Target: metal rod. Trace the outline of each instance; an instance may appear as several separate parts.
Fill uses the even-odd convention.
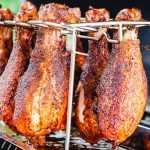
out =
[[[29,24],[24,22],[20,22],[13,20],[3,20],[5,21],[0,21],[1,26],[2,25],[6,25],[17,26],[30,27],[28,28],[33,27]]]
[[[99,39],[99,38],[87,36],[82,35],[78,35],[76,36],[83,39],[94,40],[98,41]],[[101,34],[103,35],[108,39],[106,40],[110,43],[118,43],[120,41],[116,40],[115,40],[108,38],[107,34],[104,32]]]
[[[4,141],[1,147],[2,150],[3,148],[6,143],[6,141]]]
[[[120,24],[119,27],[119,39],[118,39],[120,43],[123,39],[123,33],[122,28],[122,24]]]
[[[111,29],[115,29],[116,30],[120,28],[116,26],[110,26],[107,28]]]
[[[65,35],[72,34],[72,31],[65,30],[61,30],[61,35]]]
[[[3,22],[5,21],[0,21],[0,25],[7,25]]]
[[[36,26],[40,27],[44,27],[48,28],[50,26],[43,24],[33,24]]]
[[[60,28],[68,28],[65,26],[57,23],[49,22],[44,21],[44,24],[50,26],[54,26]]]
[[[113,29],[118,29],[121,25],[123,26],[122,29],[127,28],[122,25],[135,25],[135,27],[137,27],[150,26],[150,21],[142,21],[144,20],[140,21],[114,21],[102,22],[90,23],[84,22],[86,23],[78,23],[74,24],[64,23],[63,22],[59,24],[57,23],[44,21],[38,20],[31,20],[26,23],[24,22],[20,22],[13,20],[3,20],[5,21],[0,21],[0,25],[7,25],[20,26],[29,27],[33,27],[37,26],[37,27],[41,26],[44,27],[54,26],[59,28],[63,28],[64,30],[64,28],[68,30],[73,30],[73,28],[76,28],[76,31],[85,32],[95,31],[95,32],[97,31],[96,27],[104,26],[108,26],[108,28]]]
[[[65,145],[65,150],[69,150],[70,140],[71,126],[72,110],[73,95],[74,79],[75,67],[75,63],[76,53],[75,55],[76,50],[76,46],[77,38],[76,34],[77,34],[75,29],[73,29],[72,47],[71,56],[70,72],[69,85],[69,92],[68,101],[67,116],[66,134]]]
[[[88,54],[87,53],[77,52],[77,51],[74,53],[81,55],[88,56]]]
[[[108,39],[106,40],[110,43],[116,43],[116,44],[120,41],[116,40],[115,40],[108,38],[108,36],[106,32],[103,32],[102,35],[103,35]]]
[[[99,30],[91,27],[80,27],[80,29],[84,29],[88,31],[98,32],[97,31]]]
[[[9,20],[7,21],[8,20],[4,21],[6,25],[7,23],[9,26],[12,22],[12,25],[20,26],[27,27],[31,27],[31,25],[27,23],[23,22],[14,21],[10,22]]]
[[[116,44],[120,42],[117,40],[115,40],[107,38],[107,40],[109,43],[113,43]]]
[[[69,24],[70,23],[62,22],[61,21],[61,25],[65,26],[65,27],[69,28],[73,28],[71,29],[74,30],[72,29],[76,27],[70,27]],[[76,28],[76,31],[84,32],[88,32],[86,29],[82,28]]]
[[[50,27],[47,25],[43,24],[43,21],[29,20],[31,21],[28,21],[29,24],[33,26],[34,24],[34,26],[43,27]]]
[[[82,28],[76,28],[76,31],[83,32],[90,32],[86,29]]]
[[[136,25],[135,27],[137,28],[146,26],[148,25]]]
[[[10,144],[8,148],[7,149],[7,150],[11,150],[10,149],[12,145]]]
[[[86,22],[86,18],[85,17],[81,17],[80,20],[80,22]]]
[[[145,127],[145,126],[139,124],[138,127],[143,128],[149,130],[150,128],[149,127]]]
[[[66,28],[64,25],[52,22],[50,22],[39,20],[31,20],[27,22],[30,23],[28,24],[40,26],[51,27],[51,26],[59,28]]]
[[[92,31],[94,32],[99,31],[93,27],[79,27],[75,29],[77,30],[76,31],[85,32]],[[66,26],[70,28],[70,23],[69,25],[69,23],[61,22],[61,26],[62,25]],[[71,28],[75,28],[76,27],[71,27]]]
[[[4,141],[5,139],[5,145],[6,143],[7,142],[15,146],[20,149],[25,150],[24,148],[19,146],[20,145],[17,145],[13,142],[7,140],[6,138],[2,137],[1,137]],[[1,146],[1,148],[2,148],[2,147]]]
[[[72,24],[68,24],[68,26],[73,27],[95,27],[102,26],[106,26],[117,25],[115,26],[122,25],[150,25],[150,21],[110,21],[106,22],[102,22],[90,23],[82,23]]]
[[[79,35],[76,36],[83,39],[96,40],[97,40],[98,42],[99,38],[87,36],[77,34]]]

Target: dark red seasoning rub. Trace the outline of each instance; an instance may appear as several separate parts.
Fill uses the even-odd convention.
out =
[[[109,58],[109,53],[108,44],[107,40],[105,36],[102,36],[99,41],[97,41],[89,40],[89,48],[88,55],[83,71],[81,75],[80,82],[77,89],[78,101],[76,111],[76,123],[80,132],[85,140],[91,143],[95,143],[99,141],[102,137],[101,133],[98,127],[98,123],[97,100],[95,89],[98,83],[98,81],[102,74],[107,64],[107,62]],[[105,9],[97,9],[91,8],[90,10],[86,12],[86,16],[87,22],[93,22],[108,21],[110,17],[109,12]],[[99,28],[98,32],[91,32],[89,36],[100,37],[103,31],[107,32],[107,28],[102,28],[104,29]]]
[[[61,129],[65,130],[66,120],[66,116],[68,96],[68,72],[66,62],[64,58],[63,51],[65,47],[65,37],[61,37],[61,30],[55,27],[47,28],[41,27],[38,31],[35,47],[31,54],[30,62],[27,70],[19,82],[15,98],[15,109],[14,113],[13,118],[14,123],[17,129],[20,133],[28,138],[34,146],[45,146],[45,141],[44,137],[52,132],[58,131]],[[63,22],[61,21],[74,23],[78,22],[78,18],[79,8],[70,8],[66,6],[52,3],[42,6],[39,11],[39,19],[42,20],[58,23]]]
[[[145,72],[143,67],[142,58],[140,50],[140,42],[137,38],[137,31],[134,27],[130,28],[127,25],[127,29],[124,32],[123,37],[123,41],[118,44],[113,44],[113,48],[108,64],[101,77],[99,81],[98,88],[97,86],[96,91],[98,98],[98,119],[99,125],[98,123],[99,128],[104,138],[111,142],[115,145],[120,143],[126,140],[129,136],[133,134],[143,115],[146,106],[147,94],[147,84]],[[132,8],[134,9],[124,9],[119,12],[116,17],[116,20],[133,21],[137,21],[141,20],[141,13],[138,9]],[[114,32],[114,38],[118,37],[118,32]]]
[[[14,28],[2,25],[0,25],[0,34],[1,32],[0,37],[0,75],[2,74],[8,61],[11,51],[12,51],[13,43],[12,34],[13,36],[12,32],[13,34],[12,29]],[[0,21],[7,20],[13,20],[13,15],[9,8],[5,8],[7,9],[0,9]]]
[[[3,73],[0,78],[0,115],[2,119],[9,127],[17,132],[17,131],[14,126],[12,119],[13,114],[15,105],[14,102],[14,98],[15,94],[18,84],[18,82],[20,78],[26,70],[29,62],[30,57],[30,53],[32,50],[32,39],[34,35],[34,33],[33,29],[21,27],[15,27],[16,33],[16,38],[10,57]],[[23,4],[20,10],[17,14],[15,20],[20,21],[26,22],[29,20],[36,19],[37,17],[37,10],[35,6],[29,2],[28,2],[24,4]]]

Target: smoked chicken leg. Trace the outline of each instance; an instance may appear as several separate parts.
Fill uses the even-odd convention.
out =
[[[18,82],[23,73],[26,71],[29,62],[30,54],[30,53],[32,49],[32,38],[34,34],[34,33],[33,29],[21,27],[16,27],[16,40],[11,54],[7,64],[3,73],[0,78],[0,115],[3,121],[12,129],[14,129],[13,122],[12,124],[12,119],[14,108],[14,98],[15,94],[18,84]],[[20,12],[17,13],[16,18],[17,21],[21,21],[26,22],[29,20],[36,19],[37,17],[37,10],[35,6],[28,2],[23,5],[22,6]]]
[[[13,34],[12,29],[13,29],[12,27],[8,27],[1,25],[0,28],[0,75],[2,74],[8,61],[10,54],[12,50],[13,44],[12,34],[13,36],[12,32]],[[0,20],[13,20],[13,15],[11,11],[9,10],[11,9],[6,8],[8,9],[0,9]]]
[[[98,99],[98,123],[99,129],[105,139],[109,140],[115,144],[118,144],[126,140],[135,130],[143,115],[146,106],[147,94],[147,82],[145,72],[143,67],[142,58],[140,50],[140,42],[137,38],[138,30],[134,26],[130,27],[126,26],[127,29],[123,31],[123,41],[118,44],[113,44],[112,52],[107,66],[102,75],[99,81],[98,87],[96,88],[96,92]],[[141,13],[138,9],[132,8],[134,9],[124,9],[117,14],[116,20],[122,21],[137,21],[141,20]],[[118,30],[114,34],[114,39],[118,38]]]
[[[97,98],[95,94],[95,89],[98,83],[98,80],[102,74],[107,64],[107,62],[109,58],[109,52],[107,39],[103,35],[99,41],[95,41],[89,40],[89,50],[88,55],[85,66],[83,69],[77,91],[78,99],[78,101],[76,111],[76,123],[80,132],[85,140],[92,143],[97,142],[101,139],[101,132],[99,131],[98,124],[97,102]],[[86,12],[86,16],[87,22],[91,22],[108,21],[110,17],[109,12],[105,9],[96,9],[90,8],[92,9]],[[107,31],[107,28],[100,28],[98,32],[90,33],[90,35],[96,37],[100,37],[102,33]]]
[[[44,146],[44,141],[41,142],[41,138],[46,135],[52,132],[60,130],[65,128],[66,120],[66,114],[68,95],[68,81],[66,61],[63,56],[63,51],[65,44],[64,45],[65,40],[61,36],[61,30],[53,27],[47,28],[41,27],[43,28],[39,28],[35,47],[32,52],[29,66],[26,72],[22,77],[19,83],[16,94],[15,99],[15,109],[13,117],[13,120],[16,127],[20,132],[22,134],[28,137],[30,137],[30,141],[35,145]],[[79,8],[70,8],[64,5],[54,4],[53,3],[42,6],[39,11],[39,19],[41,20],[54,22],[59,23],[63,21],[66,22],[76,23],[78,20],[78,13],[80,12]]]

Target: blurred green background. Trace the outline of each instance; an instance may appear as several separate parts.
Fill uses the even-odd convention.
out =
[[[0,5],[2,5],[2,8],[10,8],[13,13],[14,13],[15,15],[18,10],[20,6],[20,4],[24,1],[22,0],[0,0]]]

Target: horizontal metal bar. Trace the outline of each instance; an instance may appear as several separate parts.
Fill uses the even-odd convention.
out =
[[[80,22],[86,22],[86,18],[85,17],[81,17],[80,20]],[[110,18],[109,21],[113,21],[115,19]]]
[[[20,22],[13,20],[3,20],[5,21],[0,21],[0,25],[14,25],[28,27],[33,27],[33,25],[38,26],[43,26],[45,27],[50,26],[54,26],[60,28],[72,28],[72,29],[76,27],[77,29],[75,30],[83,32],[90,31],[96,31],[98,30],[94,28],[96,27],[103,26],[109,26],[109,28],[115,29],[119,28],[116,26],[125,25],[138,25],[135,27],[139,27],[148,26],[150,25],[150,21],[112,21],[104,22],[88,23],[78,23],[74,24],[64,23],[63,22],[59,24],[57,23],[50,22],[38,20],[31,20],[26,23],[24,22]],[[114,27],[111,27],[112,26]]]
[[[69,23],[62,22],[61,25],[62,25],[68,28],[71,28],[71,30],[75,29],[76,31],[83,32],[88,32],[88,31],[85,26],[85,28],[77,28],[73,27],[73,28],[69,26]]]
[[[85,17],[81,17],[80,20],[80,22],[86,22],[86,18]]]
[[[120,28],[117,26],[110,26],[107,28],[111,29],[115,29],[116,30]]]
[[[72,34],[72,31],[75,30],[81,32],[96,32],[98,31],[97,27],[104,26],[106,26],[111,29],[118,29],[119,33],[119,38],[118,40],[114,40],[109,38],[108,37],[106,33],[104,33],[102,34],[106,36],[108,42],[113,43],[117,43],[121,41],[122,41],[122,30],[126,29],[127,27],[122,25],[135,25],[135,27],[141,27],[145,26],[150,25],[150,21],[144,21],[146,20],[138,21],[111,21],[105,22],[87,23],[79,23],[73,24],[65,23],[63,22],[59,24],[57,23],[44,21],[38,20],[31,20],[26,23],[24,22],[20,22],[13,20],[3,20],[5,21],[0,21],[0,25],[6,25],[17,26],[30,27],[28,28],[34,27],[32,28],[41,27],[55,27],[59,28],[63,30],[65,29],[64,35],[68,34]],[[99,40],[99,38],[87,36],[77,34],[79,35],[76,35],[80,38],[92,40]]]
[[[38,20],[31,20],[26,23],[24,22],[20,22],[13,20],[3,20],[5,21],[0,21],[0,25],[11,25],[16,26],[31,27],[36,27],[34,26],[43,27],[48,27],[53,26],[59,28],[67,28],[67,27],[60,24],[55,23],[51,22],[42,21]]]
[[[121,21],[120,23],[123,25],[150,25],[150,21]]]
[[[32,20],[28,21],[29,24],[36,25],[45,25],[47,27],[54,26],[55,27],[62,28],[66,28],[64,25],[52,22],[43,21],[39,20]]]
[[[49,22],[44,21],[44,24],[50,26],[54,26],[60,28],[68,28],[65,26],[57,23]]]
[[[75,53],[81,55],[88,56],[88,54],[86,53],[84,53],[76,51]]]
[[[106,22],[102,22],[88,23],[80,23],[72,24],[68,24],[68,26],[73,27],[95,27],[102,26],[106,26],[117,25],[115,26],[122,25],[150,25],[150,21],[110,21]]]
[[[83,39],[96,40],[97,40],[98,42],[99,38],[87,36],[77,34],[79,35],[76,36]]]
[[[0,21],[0,25],[4,25],[15,26],[19,26],[28,27],[32,27],[29,23],[21,22],[13,20],[3,20],[5,21]]]
[[[34,24],[34,26],[39,27],[44,27],[49,28],[49,26],[44,24]],[[32,23],[31,25],[33,25]]]
[[[87,36],[77,34],[79,35],[76,36],[83,39],[94,40],[98,41],[99,39],[99,38]],[[106,40],[110,43],[119,43],[119,41],[117,40],[115,40],[108,38],[107,34],[104,32],[101,34],[103,35],[108,39]]]
[[[134,27],[138,27],[137,28],[146,26],[148,25],[137,25]]]
[[[31,20],[27,22],[30,24],[42,24],[44,22],[41,20]]]
[[[119,26],[109,26],[108,29],[113,29],[118,30],[119,28]],[[147,26],[148,25],[135,25],[136,28]],[[122,26],[122,30],[126,30],[128,28],[124,26],[123,28]]]
[[[72,34],[72,31],[65,30],[61,30],[61,35],[65,35]]]
[[[139,124],[138,127],[145,129],[150,130],[150,128]]]
[[[90,31],[84,28],[73,28],[77,30],[75,31],[84,32],[88,32]]]
[[[116,44],[120,42],[117,40],[112,39],[108,38],[108,36],[106,32],[103,32],[102,35],[104,35],[106,37],[108,42],[111,43],[115,43]]]
[[[29,25],[28,23],[15,21],[5,20],[4,23],[10,25],[14,25],[27,27],[31,27],[30,23]]]
[[[47,25],[43,24],[43,21],[31,20],[27,22],[29,23],[29,24],[33,26],[33,25],[39,27],[50,27]]]
[[[80,27],[80,29],[86,29],[84,30],[88,31],[86,30],[96,32],[99,30],[91,27]],[[77,27],[77,29],[78,29],[78,28]]]

